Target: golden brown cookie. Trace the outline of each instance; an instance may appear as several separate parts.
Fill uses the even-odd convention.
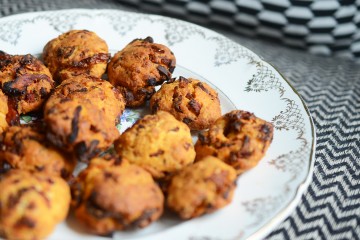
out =
[[[221,111],[220,102],[218,97],[218,93],[207,84],[196,79],[190,78],[179,77],[179,79],[175,81],[166,83],[161,86],[160,90],[153,95],[150,101],[150,106],[153,113],[161,110],[169,112],[177,119],[187,124],[191,130],[200,130],[208,128],[213,123],[221,116]]]
[[[108,82],[99,78],[87,75],[81,75],[67,79],[61,83],[55,90],[45,105],[44,118],[48,130],[47,137],[54,145],[68,152],[74,152],[77,158],[83,162],[93,157],[103,150],[107,149],[119,136],[119,132],[116,126],[125,107],[125,103],[123,98],[119,91]]]
[[[64,220],[67,215],[70,203],[70,191],[69,187],[65,181],[59,177],[53,176],[49,176],[43,173],[32,173],[22,170],[12,170],[4,176],[0,182],[0,233],[7,239],[31,240],[38,239],[43,239],[50,234],[58,223]]]
[[[43,50],[43,56],[45,64],[47,65],[55,80],[60,83],[64,80],[77,75],[85,73],[100,78],[105,73],[108,61],[110,56],[106,42],[95,33],[87,30],[72,30],[58,36],[57,38],[53,39],[47,43]]]
[[[0,143],[0,159],[8,163],[12,168],[25,170],[33,172],[41,172],[45,173],[49,176],[60,176],[65,178],[69,178],[73,171],[75,166],[75,162],[69,156],[62,153],[58,150],[51,146],[45,137],[45,133],[38,129],[28,126],[11,126],[3,134]]]
[[[196,161],[200,160],[206,156],[215,156],[236,169],[238,175],[249,169],[257,165],[258,163],[265,154],[273,138],[273,125],[266,121],[257,117],[253,114],[245,111],[235,110],[226,114],[220,118],[211,126],[209,130],[199,134],[199,138],[195,145],[196,155]]]
[[[18,114],[21,114],[39,110],[42,106],[54,87],[54,82],[48,68],[39,60],[30,54],[24,55],[10,55],[0,51],[0,78],[1,88],[4,94],[8,96],[11,105],[10,107],[17,111]]]
[[[7,129],[8,125],[7,118],[8,110],[9,112],[8,105],[8,99],[6,95],[1,91],[1,88],[0,90],[0,134]]]
[[[116,230],[122,230],[131,227],[145,227],[160,217],[163,211],[164,197],[160,189],[154,181],[149,173],[137,166],[128,164],[120,161],[105,160],[97,158],[92,160],[88,168],[81,172],[72,187],[73,199],[73,203],[76,218],[86,226],[91,233],[106,235]]]
[[[175,172],[192,163],[195,157],[195,153],[190,132],[190,130],[187,125],[175,119],[169,112],[159,111],[153,115],[147,115],[143,118],[138,120],[133,126],[125,131],[115,143],[115,148],[120,156],[129,160],[131,163],[139,165],[151,173],[154,178],[163,178],[167,175]]]
[[[185,168],[172,178],[168,189],[168,193],[166,201],[168,207],[174,211],[183,219],[188,219],[212,212],[225,206],[232,201],[233,193],[236,186],[236,171],[231,167],[214,157],[209,156],[196,163]]]
[[[108,65],[108,76],[110,81],[114,86],[118,86],[121,90],[126,99],[127,106],[132,107],[142,106],[155,92],[155,86],[160,85],[165,81],[170,80],[176,64],[176,60],[174,55],[166,46],[155,43],[151,37],[148,37],[144,39],[135,39],[123,49],[115,54]]]

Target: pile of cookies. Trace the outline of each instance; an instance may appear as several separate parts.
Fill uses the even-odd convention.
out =
[[[12,55],[0,52],[0,236],[11,239],[42,239],[49,235],[57,224],[65,219],[70,208],[76,217],[91,233],[105,235],[117,230],[146,226],[160,218],[166,206],[183,219],[190,219],[223,207],[231,202],[236,183],[237,176],[256,165],[265,154],[273,138],[273,125],[245,111],[235,110],[222,116],[218,93],[206,83],[193,78],[173,78],[172,74],[176,66],[176,58],[168,47],[155,43],[151,37],[134,40],[111,58],[106,42],[94,33],[86,30],[71,30],[46,43],[42,56],[43,62],[31,55]],[[146,107],[150,106],[151,114],[143,117],[121,135],[116,127],[125,108]],[[32,124],[22,125],[19,120],[20,115],[38,113],[39,120]],[[89,165],[77,176],[72,175],[77,162],[85,162]],[[197,143],[192,142],[191,131],[199,131]],[[105,153],[112,145],[116,151]],[[105,73],[109,81],[102,79]]]

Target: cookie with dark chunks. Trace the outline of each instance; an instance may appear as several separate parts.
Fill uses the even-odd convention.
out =
[[[192,141],[190,130],[187,125],[175,119],[169,112],[159,111],[153,115],[147,115],[141,119],[138,120],[132,127],[127,129],[114,144],[119,155],[129,160],[133,164],[139,165],[151,173],[153,177],[157,179],[166,177],[168,175],[180,170],[194,161],[195,155],[194,147]]]
[[[50,144],[45,137],[45,133],[42,129],[29,126],[10,126],[3,134],[0,143],[0,159],[8,163],[12,168],[25,170],[32,172],[41,172],[45,173],[49,176],[60,176],[64,178],[69,178],[74,170],[75,162],[67,155],[50,145]]]
[[[0,133],[1,133],[7,129],[9,124],[8,125],[7,116],[9,111],[8,104],[8,99],[6,95],[0,90]]]
[[[121,230],[133,227],[145,227],[160,217],[163,211],[164,197],[159,187],[154,181],[149,173],[135,165],[131,165],[123,161],[111,160],[98,159],[92,159],[88,168],[81,172],[72,187],[73,205],[76,218],[85,225],[90,232],[97,234],[106,235],[117,230]]]
[[[86,73],[87,74],[100,78],[105,73],[108,62],[110,58],[108,47],[105,41],[99,37],[96,33],[86,30],[72,30],[58,36],[57,38],[53,39],[46,44],[43,50],[43,58],[46,65],[50,70],[55,80],[59,83],[71,77]]]
[[[209,130],[199,134],[198,140],[195,145],[196,155],[196,161],[200,160],[206,156],[215,156],[236,169],[238,175],[249,169],[257,165],[260,160],[262,159],[271,143],[273,138],[274,126],[270,123],[257,117],[252,113],[240,110],[235,110],[226,114],[220,118],[211,126]]]
[[[44,239],[54,230],[55,226],[66,218],[70,204],[70,190],[68,185],[62,178],[54,176],[49,176],[44,173],[32,173],[22,170],[10,170],[0,181],[0,235],[6,239],[19,239],[23,240]]]
[[[155,93],[155,86],[160,85],[165,81],[170,80],[176,64],[176,60],[174,55],[169,48],[161,44],[154,43],[153,39],[150,37],[143,39],[135,39],[123,49],[115,54],[108,65],[108,76],[111,83],[115,86],[119,87],[126,99],[127,106],[132,107],[136,107],[144,105],[146,101]]]
[[[55,84],[47,67],[38,59],[30,54],[24,55],[10,55],[0,51],[0,82],[2,91],[9,98],[10,108],[20,114],[26,113],[39,110],[50,94]]]
[[[217,92],[207,84],[196,79],[190,78],[179,77],[179,79],[175,81],[166,83],[161,86],[160,90],[153,95],[150,101],[150,106],[153,113],[161,110],[169,112],[177,119],[187,124],[191,130],[200,130],[208,128],[217,119],[221,116],[221,110],[220,103]]]
[[[44,116],[44,120],[47,126],[47,139],[51,141],[54,145],[68,152],[74,152],[77,158],[81,161],[86,161],[95,156],[101,151],[106,150],[119,136],[119,132],[116,126],[125,107],[125,102],[120,92],[108,82],[99,78],[87,75],[80,75],[68,79],[62,82],[55,90],[45,105]]]
[[[233,193],[236,186],[236,171],[230,166],[224,163],[220,160],[212,156],[208,156],[192,165],[185,168],[173,177],[168,188],[168,193],[166,201],[168,207],[174,211],[183,219],[188,219],[197,217],[204,214],[213,212],[225,206],[231,202],[233,197]]]

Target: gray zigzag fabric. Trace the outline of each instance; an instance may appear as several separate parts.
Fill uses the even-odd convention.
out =
[[[289,49],[279,44],[270,44],[260,39],[251,39],[238,34],[216,28],[220,32],[252,50],[277,67],[300,93],[309,107],[317,129],[317,149],[313,180],[294,212],[270,234],[265,238],[270,240],[291,239],[360,239],[360,106],[360,67],[352,61],[314,56],[295,49]],[[146,1],[135,0],[131,1],[109,0],[54,0],[50,1],[44,0],[0,0],[0,17],[26,11],[52,10],[79,7],[86,8],[113,8],[138,10],[139,3]],[[202,14],[191,14],[199,11],[198,6],[208,6],[209,1],[192,1],[191,11],[188,10],[190,0],[166,0],[177,8],[172,8],[171,16],[182,16],[189,20],[208,22],[207,16],[212,7],[204,9]],[[165,0],[159,0],[159,5],[150,4],[159,14],[162,10],[161,5]],[[253,0],[249,0],[255,7],[260,5]],[[341,1],[353,4],[355,1]],[[325,0],[321,2],[329,2]]]

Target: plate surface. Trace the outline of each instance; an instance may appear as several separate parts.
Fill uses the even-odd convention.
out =
[[[249,50],[219,34],[201,27],[182,21],[153,15],[139,14],[114,10],[96,10],[75,9],[71,10],[22,14],[0,19],[0,50],[13,54],[24,54],[29,53],[40,56],[45,43],[70,29],[87,29],[95,32],[109,44],[112,54],[121,49],[133,39],[152,36],[156,42],[167,45],[175,54],[178,64],[174,76],[196,77],[208,82],[219,91],[223,113],[236,109],[247,110],[264,119],[273,123],[275,127],[274,140],[267,153],[258,166],[239,177],[235,194],[232,203],[220,211],[187,221],[181,221],[168,213],[158,221],[145,229],[114,233],[112,237],[116,239],[189,239],[195,240],[226,239],[259,239],[266,236],[273,228],[292,212],[311,179],[314,161],[315,143],[315,132],[311,117],[307,108],[299,95],[276,69]],[[67,221],[59,224],[49,239],[102,239],[102,237],[88,235],[69,217]],[[121,119],[121,132],[146,112],[126,110]]]

